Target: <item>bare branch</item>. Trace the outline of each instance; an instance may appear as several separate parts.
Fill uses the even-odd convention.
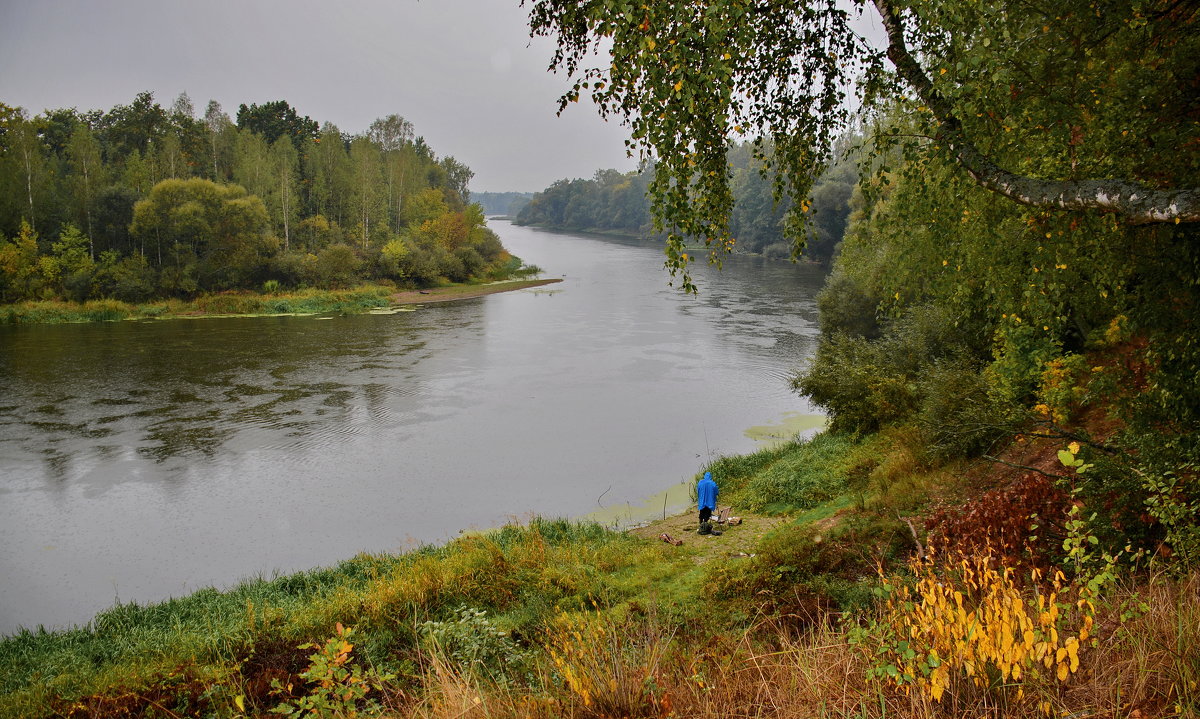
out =
[[[1065,479],[1066,476],[1049,473],[1035,467],[1009,462],[990,455],[982,455],[982,458],[994,462],[1010,467],[1035,472],[1052,479]]]

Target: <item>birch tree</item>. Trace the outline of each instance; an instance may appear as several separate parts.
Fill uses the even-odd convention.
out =
[[[700,0],[535,0],[528,2],[532,33],[557,40],[551,67],[568,72],[573,82],[560,99],[560,111],[589,95],[602,115],[615,117],[630,126],[629,150],[656,161],[657,174],[650,188],[658,228],[668,231],[667,263],[692,289],[682,239],[689,236],[707,239],[713,261],[734,245],[728,229],[732,200],[725,151],[732,138],[751,137],[772,145],[773,153],[764,157],[777,194],[797,202],[787,227],[799,250],[803,245],[805,209],[812,181],[829,162],[836,138],[854,124],[886,114],[906,117],[904,128],[892,123],[877,146],[902,149],[908,162],[944,157],[987,190],[1038,210],[1107,213],[1125,226],[1200,222],[1196,73],[1200,47],[1200,8],[1172,0],[1067,0],[1042,7],[1030,3],[881,0]],[[881,27],[884,37],[877,44],[855,31],[858,16]],[[882,159],[871,169],[887,173]]]

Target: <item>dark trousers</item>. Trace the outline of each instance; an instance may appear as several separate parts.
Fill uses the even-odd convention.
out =
[[[699,510],[699,521],[702,523],[708,521],[711,517],[713,512],[712,508],[705,507]]]

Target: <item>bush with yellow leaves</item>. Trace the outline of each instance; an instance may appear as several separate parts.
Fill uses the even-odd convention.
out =
[[[1014,687],[1017,701],[1024,697],[1022,683],[1029,678],[1050,675],[1064,682],[1079,668],[1079,654],[1091,636],[1095,613],[1095,583],[1068,582],[1059,570],[1045,577],[1039,569],[1029,570],[1028,582],[1020,582],[1015,570],[997,566],[989,555],[949,555],[910,562],[914,581],[884,577],[882,590],[885,600],[880,620],[851,637],[860,647],[875,646],[872,674],[908,691],[913,687],[939,703],[948,693],[961,700],[973,691],[991,692]]]
[[[1059,357],[1047,362],[1041,374],[1038,392],[1039,401],[1034,410],[1056,424],[1061,425],[1069,421],[1072,414],[1086,395],[1087,391],[1086,387],[1089,377],[1086,358],[1082,355],[1071,354]]]

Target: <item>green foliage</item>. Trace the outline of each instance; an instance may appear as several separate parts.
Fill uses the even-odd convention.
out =
[[[631,126],[631,147],[658,164],[650,187],[656,228],[668,233],[668,266],[684,272],[683,286],[690,290],[684,241],[689,237],[705,238],[714,254],[729,250],[732,177],[726,155],[732,137],[750,135],[762,157],[770,156],[776,197],[797,202],[787,224],[793,240],[800,240],[812,184],[831,159],[835,141],[856,119],[844,95],[851,85],[867,109],[901,115],[904,121],[878,126],[869,172],[887,176],[890,163],[926,167],[957,165],[970,171],[972,182],[1052,214],[1059,207],[1104,207],[1142,221],[1196,220],[1195,194],[1161,193],[1154,214],[1134,205],[1157,188],[1195,188],[1197,164],[1166,148],[1192,147],[1197,135],[1184,79],[1194,76],[1197,50],[1195,9],[1151,10],[1136,2],[1110,2],[1102,8],[1081,1],[1014,13],[1003,3],[856,3],[851,11],[827,3],[783,2],[762,10],[737,3],[696,3],[668,0],[633,5],[620,0],[537,0],[529,12],[533,32],[558,41],[554,64],[573,76],[574,84],[560,99],[560,110],[589,93],[602,115],[617,115]],[[890,37],[886,51],[863,40],[851,26],[853,13],[880,13]],[[1096,178],[1094,185],[1072,185],[1079,178]]]
[[[737,504],[751,510],[787,511],[810,508],[835,497],[845,489],[849,467],[845,464],[848,451],[857,444],[850,436],[826,431],[810,439],[763,450],[750,455],[717,458],[708,466],[722,491],[722,498],[733,497]]]
[[[273,280],[282,288],[342,288],[377,279],[421,285],[499,277],[509,258],[497,237],[486,228],[482,210],[466,203],[471,170],[451,157],[438,157],[399,115],[377,120],[364,135],[348,137],[331,124],[321,128],[282,101],[240,107],[236,126],[214,101],[199,122],[186,96],[177,109],[163,109],[149,93],[140,93],[132,104],[103,111],[50,110],[32,119],[15,107],[0,120],[0,187],[14,191],[0,203],[0,304],[57,298],[79,302],[102,298],[137,303],[156,297],[191,298],[203,293],[258,288]],[[406,273],[403,257],[420,248],[421,272]]]
[[[0,238],[0,296],[7,301],[14,301],[19,298],[33,296],[42,285],[38,259],[38,238],[29,223],[22,221],[17,236],[11,241]]]
[[[498,628],[485,611],[465,606],[456,607],[450,619],[439,621],[426,621],[419,626],[420,633],[449,664],[494,681],[507,682],[526,679],[532,669],[533,653],[513,640],[509,633]]]
[[[122,257],[115,250],[105,250],[100,256],[93,279],[93,287],[96,294],[124,302],[131,303],[145,302],[155,294],[155,275],[144,255],[136,254]]]
[[[793,378],[793,387],[829,411],[833,431],[869,432],[914,416],[929,395],[926,390],[938,390],[924,382],[935,367],[968,364],[975,348],[971,346],[971,339],[955,329],[944,311],[934,306],[925,306],[890,324],[877,341],[847,334],[823,335],[811,365]]]
[[[1200,560],[1200,482],[1200,444],[1195,433],[1180,434],[1148,433],[1132,430],[1123,438],[1136,459],[1132,467],[1096,458],[1097,472],[1108,471],[1108,476],[1101,478],[1102,487],[1109,491],[1089,506],[1106,508],[1105,515],[1115,515],[1115,519],[1130,530],[1140,528],[1141,511],[1153,518],[1153,524],[1139,532],[1128,531],[1119,539],[1134,540],[1136,548],[1157,553],[1170,566],[1181,568],[1194,567]],[[1095,532],[1105,538],[1111,551],[1115,551],[1111,537],[1101,530]],[[1120,502],[1115,508],[1104,502],[1114,496],[1120,496]],[[1096,488],[1084,486],[1095,494]]]
[[[609,169],[597,171],[592,179],[561,180],[533,196],[516,216],[516,224],[536,225],[575,230],[612,230],[638,236],[649,229],[650,215],[645,193],[652,171],[622,173]]]
[[[920,402],[914,418],[922,433],[925,453],[930,460],[947,461],[957,458],[976,456],[1009,437],[1020,428],[1024,415],[1019,405],[1006,402],[996,396],[980,370],[980,362],[960,356],[943,359],[926,368],[917,382]]]
[[[286,101],[280,100],[261,104],[240,105],[237,114],[237,125],[263,137],[269,144],[280,138],[286,138],[300,146],[316,137],[319,129],[318,123],[307,116],[301,116]]]
[[[536,225],[573,230],[613,231],[631,235],[652,234],[650,197],[646,193],[655,176],[655,165],[648,165],[640,171],[621,173],[611,169],[597,171],[592,179],[561,180],[533,196],[516,217],[517,224]],[[749,143],[731,145],[728,155],[732,177],[732,191],[735,203],[730,218],[730,229],[737,251],[763,254],[776,260],[793,256],[793,246],[784,237],[784,217],[793,205],[789,199],[777,200],[773,195],[770,164],[761,158]],[[812,202],[806,204],[806,213],[815,220],[803,255],[813,260],[828,261],[844,234],[853,184],[852,165],[847,163],[830,170],[816,182]],[[706,237],[688,237],[691,244],[706,243]]]
[[[309,656],[310,666],[298,676],[307,682],[310,688],[308,692],[292,699],[293,685],[283,686],[277,679],[272,682],[273,690],[286,699],[271,712],[290,717],[334,717],[357,716],[359,712],[376,713],[383,707],[367,695],[373,690],[379,690],[384,682],[392,680],[394,676],[363,669],[351,660],[353,628],[345,627],[339,623],[336,628],[336,634],[320,646],[309,643],[301,645],[299,649],[318,649]]]
[[[58,240],[51,245],[52,255],[41,257],[40,266],[47,282],[58,287],[62,295],[69,299],[80,302],[86,299],[91,292],[91,285],[95,269],[95,263],[90,256],[90,242],[74,225],[65,225]]]

